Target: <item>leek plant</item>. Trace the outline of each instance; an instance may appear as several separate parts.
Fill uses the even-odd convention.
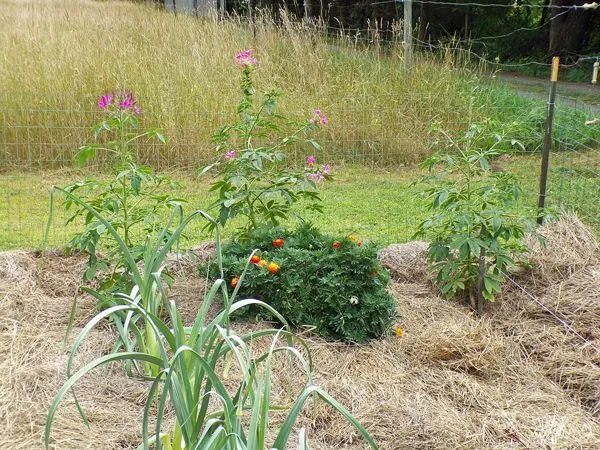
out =
[[[59,190],[91,213],[105,226],[116,242],[135,283],[130,293],[113,294],[117,303],[100,312],[88,322],[74,341],[67,364],[67,380],[56,395],[49,409],[45,431],[45,448],[49,449],[52,424],[60,403],[82,377],[97,367],[117,361],[127,361],[133,366],[144,364],[143,377],[149,381],[148,396],[144,409],[139,449],[195,450],[227,449],[236,450],[272,448],[282,450],[287,447],[295,423],[308,399],[318,397],[337,409],[359,432],[373,449],[378,448],[371,436],[343,406],[312,382],[312,362],[307,344],[291,332],[285,319],[270,305],[255,299],[236,300],[237,287],[230,296],[223,277],[216,280],[206,294],[192,326],[184,326],[176,302],[168,300],[164,287],[164,263],[170,246],[188,223],[197,216],[215,224],[214,220],[202,211],[197,211],[186,218],[165,243],[162,238],[170,223],[156,236],[146,238],[143,263],[139,268],[128,247],[107,220],[91,206],[67,191]],[[291,363],[297,363],[304,372],[306,381],[304,387],[290,407],[286,419],[274,435],[274,441],[267,443],[270,413],[275,409],[271,403],[271,389],[275,354],[287,354]],[[113,317],[120,334],[111,353],[97,358],[73,373],[73,362],[79,348],[95,327],[109,317]],[[237,311],[251,306],[264,308],[284,325],[281,329],[269,328],[238,335],[230,326],[230,316]],[[223,381],[233,364],[238,365],[239,383],[235,388],[226,388]],[[266,337],[272,338],[268,350],[258,354],[252,354],[252,342]],[[223,301],[223,310],[212,319],[207,313],[220,294]],[[219,230],[215,225],[218,267],[223,275]],[[298,449],[308,449],[306,433],[303,428],[299,433]],[[165,411],[174,411],[174,423],[165,423]],[[85,287],[86,292],[103,301],[105,295]],[[83,421],[88,425],[86,414],[75,400]],[[150,427],[153,406],[155,406],[155,426]],[[157,313],[160,306],[167,315]],[[245,271],[240,276],[240,282],[245,275]]]

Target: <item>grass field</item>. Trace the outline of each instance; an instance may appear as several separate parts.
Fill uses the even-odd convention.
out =
[[[325,208],[324,214],[302,212],[304,217],[312,221],[326,233],[357,233],[365,239],[374,240],[382,244],[410,241],[416,226],[427,212],[422,200],[416,196],[419,188],[410,185],[423,174],[419,167],[389,170],[368,169],[362,166],[334,166],[334,181],[320,186]],[[49,213],[50,190],[53,185],[63,186],[96,174],[73,169],[32,172],[10,172],[0,174],[0,190],[2,197],[0,204],[0,216],[6,219],[0,223],[0,249],[22,248],[33,249],[40,248]],[[589,157],[569,162],[570,169],[566,169],[568,155],[553,155],[554,166],[550,170],[548,204],[556,208],[563,206],[575,210],[600,233],[600,227],[597,221],[599,214],[597,200],[600,190],[597,179],[581,168],[592,167]],[[513,171],[521,177],[525,193],[521,205],[530,207],[537,204],[540,160],[538,155],[508,157],[497,163],[500,169]],[[200,179],[193,173],[181,171],[169,173],[182,186],[176,194],[187,199],[186,210],[205,209],[215,199],[208,191],[208,180]],[[49,247],[64,246],[78,229],[76,225],[64,226],[66,214],[62,207],[62,199],[59,195],[56,201],[54,222],[51,230]],[[194,245],[209,237],[201,231],[202,224],[198,221],[188,234],[190,240],[183,245]],[[600,163],[594,154],[596,166]]]
[[[97,97],[109,89],[125,89],[134,91],[142,108],[146,125],[163,127],[171,140],[171,146],[159,156],[163,162],[176,165],[205,158],[210,148],[210,137],[234,111],[240,97],[239,86],[240,78],[234,63],[234,55],[250,47],[260,60],[255,82],[258,93],[273,89],[286,92],[280,103],[281,111],[290,117],[307,119],[315,107],[321,107],[335,126],[323,135],[324,140],[348,147],[364,141],[379,151],[392,153],[394,159],[404,163],[418,161],[426,151],[426,122],[433,116],[450,123],[460,122],[473,109],[465,100],[472,88],[471,81],[453,73],[449,65],[442,69],[436,64],[424,62],[415,67],[412,79],[405,76],[399,48],[389,49],[384,56],[381,51],[349,45],[333,45],[320,38],[319,30],[311,30],[311,26],[285,21],[277,26],[267,17],[257,19],[255,37],[247,24],[235,19],[223,22],[169,14],[134,3],[53,0],[17,2],[2,0],[0,4],[0,46],[3,50],[3,63],[0,67],[0,97],[7,126],[1,139],[7,144],[0,161],[0,166],[24,164],[46,167],[70,165],[72,150],[89,138],[87,128],[97,116],[94,110]],[[148,149],[146,157],[157,156]]]
[[[402,44],[366,46],[346,39],[324,39],[319,24],[296,23],[284,18],[277,23],[265,15],[256,19],[254,35],[248,24],[236,19],[220,21],[164,13],[141,4],[120,1],[58,0],[0,0],[0,137],[0,168],[56,168],[72,165],[72,157],[77,148],[90,139],[89,127],[98,119],[96,97],[111,89],[133,90],[142,108],[144,125],[162,127],[171,140],[168,148],[140,147],[141,158],[162,166],[194,167],[210,158],[210,136],[230,119],[240,98],[239,75],[232,60],[237,52],[251,47],[260,62],[255,78],[258,93],[273,89],[285,92],[279,103],[281,112],[295,119],[306,119],[316,106],[326,111],[332,125],[320,135],[327,156],[335,162],[362,163],[385,168],[417,163],[429,152],[428,125],[437,120],[456,133],[466,130],[470,124],[491,121],[498,133],[508,133],[524,141],[531,151],[540,146],[546,107],[545,100],[521,98],[451,52],[417,55],[411,77],[405,75]],[[556,120],[565,124],[557,133],[557,140],[569,139],[579,145],[600,141],[600,132],[582,125],[589,118],[583,111],[559,111]]]
[[[325,231],[340,233],[357,232],[366,239],[389,241],[407,241],[417,221],[424,213],[423,207],[414,196],[415,190],[408,185],[415,179],[415,173],[408,170],[396,170],[392,172],[366,171],[358,167],[347,167],[335,172],[335,181],[322,186],[322,191],[325,208],[325,214],[302,214]],[[76,180],[85,178],[85,173],[73,170],[60,170],[25,174],[21,172],[0,174],[0,185],[4,198],[0,211],[0,215],[7,218],[0,227],[0,249],[21,248],[40,248],[44,229],[49,213],[50,190],[53,185],[64,186]],[[187,199],[186,210],[205,209],[214,199],[208,192],[208,182],[199,180],[196,176],[185,172],[175,172],[170,175],[180,183],[181,187],[177,195]],[[64,222],[67,217],[61,205],[63,200],[57,195],[56,212],[49,243],[51,247],[64,245],[78,228],[74,225],[65,228]],[[198,243],[209,237],[201,232],[202,223],[198,222],[187,234],[192,242]]]
[[[133,89],[143,109],[142,125],[162,127],[170,140],[168,147],[144,146],[137,149],[140,157],[159,173],[171,172],[182,185],[180,195],[188,198],[188,210],[209,205],[206,183],[198,181],[194,171],[212,158],[210,136],[231,118],[239,98],[239,75],[232,58],[241,50],[252,47],[260,62],[255,78],[258,92],[273,88],[282,90],[281,111],[292,118],[305,119],[317,105],[326,111],[331,124],[318,136],[323,146],[318,159],[330,161],[336,169],[336,181],[322,189],[327,214],[308,217],[328,232],[356,232],[383,243],[408,241],[425,210],[409,185],[420,175],[416,166],[430,150],[429,124],[439,120],[453,133],[463,133],[470,124],[487,124],[489,131],[520,140],[532,155],[513,159],[510,167],[523,175],[529,204],[535,204],[539,170],[538,152],[542,144],[546,101],[523,97],[482,74],[450,53],[417,57],[411,78],[406,76],[401,46],[366,46],[346,40],[323,39],[318,24],[294,23],[285,19],[276,24],[268,16],[257,19],[255,36],[243,20],[216,21],[169,14],[130,2],[71,0],[0,0],[0,160],[0,248],[39,248],[48,213],[48,193],[52,184],[63,186],[86,176],[86,172],[72,169],[74,152],[93,137],[90,128],[100,116],[95,106],[97,95],[114,88]],[[551,200],[558,205],[563,195],[597,226],[598,212],[596,201],[600,127],[585,126],[591,112],[558,105],[555,121],[555,141],[562,163],[551,171]],[[64,216],[58,207],[49,245],[64,245],[75,229],[63,227]],[[291,157],[303,161],[307,150],[297,147]]]

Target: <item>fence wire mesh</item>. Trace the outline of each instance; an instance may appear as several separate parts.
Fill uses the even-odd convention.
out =
[[[600,141],[597,132],[600,126],[595,120],[600,117],[600,108],[590,106],[575,98],[563,96],[557,99],[557,108],[562,114],[557,115],[558,119],[555,124],[556,135],[561,136],[555,140],[554,153],[554,160],[551,164],[551,172],[550,176],[554,181],[552,194],[558,208],[574,211],[586,222],[596,229],[597,235],[600,228]],[[582,110],[589,121],[581,123],[581,117],[576,114]]]
[[[318,159],[332,164],[338,179],[323,189],[326,211],[325,217],[309,216],[312,221],[338,233],[354,232],[383,244],[408,241],[425,214],[423,202],[415,197],[416,188],[410,185],[419,175],[418,161],[430,152],[431,139],[428,133],[431,123],[439,118],[436,97],[425,95],[389,95],[376,99],[366,94],[327,107],[331,123],[318,138],[323,148],[315,153]],[[63,186],[86,177],[106,175],[106,166],[101,158],[82,170],[74,167],[74,156],[78,148],[93,138],[91,127],[100,117],[95,105],[96,97],[82,96],[78,105],[67,105],[59,99],[41,100],[30,97],[4,97],[0,106],[0,190],[3,200],[0,205],[0,248],[40,248],[49,212],[49,193],[52,185]],[[547,203],[551,207],[573,210],[599,231],[600,227],[600,153],[599,126],[584,123],[600,115],[597,110],[576,99],[558,96]],[[208,111],[179,111],[175,106],[160,110],[144,109],[142,118],[144,126],[161,127],[170,139],[168,146],[145,142],[136,147],[138,158],[159,173],[167,173],[182,183],[181,195],[188,198],[187,209],[206,208],[211,201],[206,180],[197,179],[197,170],[215,159],[210,139],[212,134],[235,117],[235,112],[223,105],[213,106]],[[526,192],[523,204],[533,206],[536,202],[546,100],[540,95],[535,101],[535,114],[520,102],[483,105],[488,112],[494,109],[496,117],[510,117],[514,121],[536,117],[514,131],[514,138],[527,143],[526,152],[502,162],[500,170],[510,169],[521,175]],[[58,200],[50,236],[50,246],[65,246],[75,229],[65,226],[66,214]],[[476,118],[457,115],[443,118],[455,132],[465,132]],[[303,161],[309,153],[309,149],[299,147],[290,149],[289,159],[293,162]],[[377,104],[386,101],[385,109]],[[197,240],[203,239],[198,230]]]

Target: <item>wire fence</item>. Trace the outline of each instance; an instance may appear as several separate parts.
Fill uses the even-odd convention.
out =
[[[438,116],[435,97],[421,94],[417,97],[404,94],[400,97],[387,96],[385,109],[370,103],[372,121],[367,124],[355,123],[355,117],[366,108],[344,103],[332,105],[327,114],[335,119],[320,137],[322,149],[315,152],[318,160],[332,164],[340,180],[323,190],[329,218],[315,218],[317,225],[321,220],[329,230],[358,233],[383,244],[408,241],[425,213],[423,204],[415,196],[417,188],[410,184],[418,178],[419,168],[417,162],[431,152],[430,125]],[[0,249],[40,247],[48,215],[49,193],[52,185],[63,186],[89,176],[103,176],[107,171],[101,158],[81,171],[74,168],[74,156],[78,148],[92,139],[91,125],[99,119],[99,112],[90,108],[68,108],[57,99],[38,105],[31,99],[5,99],[0,106]],[[557,107],[554,130],[554,144],[551,157],[547,203],[551,208],[573,210],[596,229],[600,231],[600,126],[593,122],[600,112],[580,100],[558,95],[556,102]],[[181,194],[192,198],[189,208],[206,208],[211,201],[206,180],[198,180],[197,170],[215,159],[210,140],[211,134],[234,118],[234,112],[213,110],[209,112],[169,111],[169,123],[160,123],[166,116],[158,111],[144,110],[143,115],[144,126],[161,126],[170,138],[168,146],[149,143],[139,145],[136,150],[141,161],[151,166],[159,173],[169,173],[184,184]],[[523,205],[536,205],[546,101],[542,93],[525,107],[518,101],[501,105],[487,105],[488,113],[495,109],[494,116],[530,121],[515,129],[514,139],[527,143],[527,148],[518,156],[503,162],[500,170],[511,170],[521,175],[526,193]],[[66,213],[57,207],[50,242],[52,246],[64,246],[73,234],[73,228],[65,227]],[[456,116],[448,118],[456,132],[466,132],[474,119]],[[290,150],[289,160],[303,162],[310,150],[298,146]],[[395,114],[393,104],[400,110],[409,103],[414,111],[408,128],[402,113]],[[94,99],[82,99],[81,104],[94,105]],[[538,109],[532,117],[531,104]]]
[[[600,228],[600,141],[594,132],[600,128],[600,123],[596,123],[595,119],[600,118],[600,108],[593,107],[585,104],[580,100],[563,96],[557,100],[557,106],[563,114],[559,114],[554,127],[555,133],[562,137],[556,140],[554,147],[554,160],[551,164],[551,176],[554,180],[554,191],[555,205],[559,208],[574,211],[585,221],[595,229],[597,234]],[[581,117],[575,117],[578,111],[584,111],[589,120],[581,124]]]

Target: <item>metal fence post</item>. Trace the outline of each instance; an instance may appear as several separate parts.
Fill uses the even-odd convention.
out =
[[[543,225],[543,220],[547,187],[547,181],[549,165],[549,158],[552,145],[552,131],[555,102],[556,88],[557,83],[560,58],[558,57],[553,57],[550,90],[548,103],[546,124],[545,128],[544,145],[540,178],[540,184],[538,206],[538,213],[537,222],[539,225]]]

